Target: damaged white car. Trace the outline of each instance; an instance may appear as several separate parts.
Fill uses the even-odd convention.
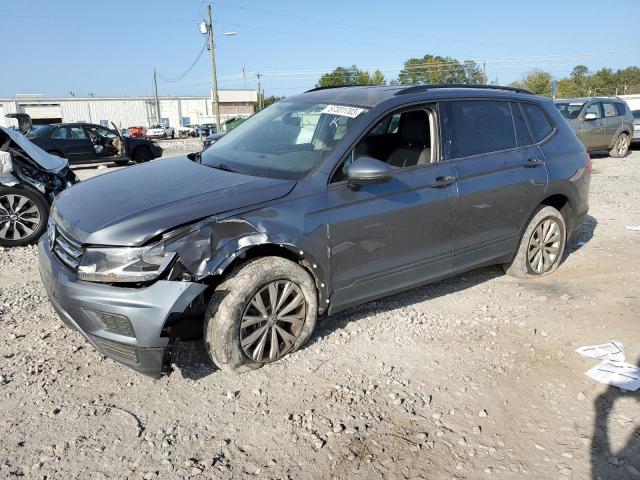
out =
[[[47,153],[31,142],[17,131],[0,126],[0,246],[8,247],[28,245],[36,242],[46,229],[51,204],[58,193],[79,181],[73,171],[69,168],[67,160]]]

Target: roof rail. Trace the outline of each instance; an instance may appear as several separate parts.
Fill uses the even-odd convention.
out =
[[[394,95],[417,93],[434,89],[455,88],[484,89],[498,90],[509,91],[534,95],[533,93],[523,88],[503,86],[494,85],[464,84],[426,84],[424,85],[420,85],[410,86],[397,91]]]
[[[360,87],[370,86],[372,85],[360,84],[356,84],[354,85],[345,85],[327,86],[315,87],[311,89],[304,92],[305,93],[329,89],[339,88]]]

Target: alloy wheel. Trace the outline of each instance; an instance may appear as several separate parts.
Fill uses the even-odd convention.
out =
[[[41,216],[37,206],[33,201],[26,197],[18,194],[7,194],[0,197],[0,239],[19,241],[33,234],[40,226]]]
[[[306,301],[300,288],[291,281],[279,280],[270,283],[259,290],[248,303],[243,314],[240,326],[240,340],[243,351],[248,357],[259,363],[267,363],[275,361],[287,354],[294,346],[302,330],[306,316]]]
[[[626,152],[628,147],[627,142],[627,138],[625,135],[621,135],[618,140],[617,145],[617,151],[618,155],[623,156]]]
[[[531,270],[538,274],[542,274],[551,270],[559,258],[562,236],[561,228],[556,220],[549,218],[542,221],[535,229],[530,239],[527,251],[527,259]]]

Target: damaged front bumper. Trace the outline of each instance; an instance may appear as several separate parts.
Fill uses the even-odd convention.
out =
[[[79,281],[74,273],[61,264],[50,250],[47,239],[43,236],[38,245],[40,275],[50,300],[59,316],[66,325],[79,331],[101,353],[142,373],[156,377],[168,372],[175,338],[167,327],[167,320],[174,314],[180,314],[189,308],[191,303],[202,294],[206,286],[198,283],[170,281],[158,281],[144,288],[124,288]]]

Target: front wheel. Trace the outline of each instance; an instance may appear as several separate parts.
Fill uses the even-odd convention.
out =
[[[209,303],[205,317],[204,334],[206,347],[214,363],[221,369],[238,373],[255,369],[278,360],[301,347],[313,332],[317,317],[317,294],[313,278],[304,268],[289,260],[278,257],[264,257],[251,261],[232,273],[215,291]]]
[[[27,245],[36,242],[46,229],[49,211],[49,206],[44,196],[37,192],[28,188],[0,187],[0,246],[6,246],[10,247]]]
[[[514,277],[524,279],[538,277],[550,274],[558,268],[564,252],[566,241],[566,225],[562,215],[555,207],[541,205],[534,212],[525,231],[513,261],[504,265],[505,272]]]
[[[613,149],[609,153],[610,156],[616,158],[623,158],[627,153],[630,145],[629,136],[625,133],[621,133],[615,141]]]

